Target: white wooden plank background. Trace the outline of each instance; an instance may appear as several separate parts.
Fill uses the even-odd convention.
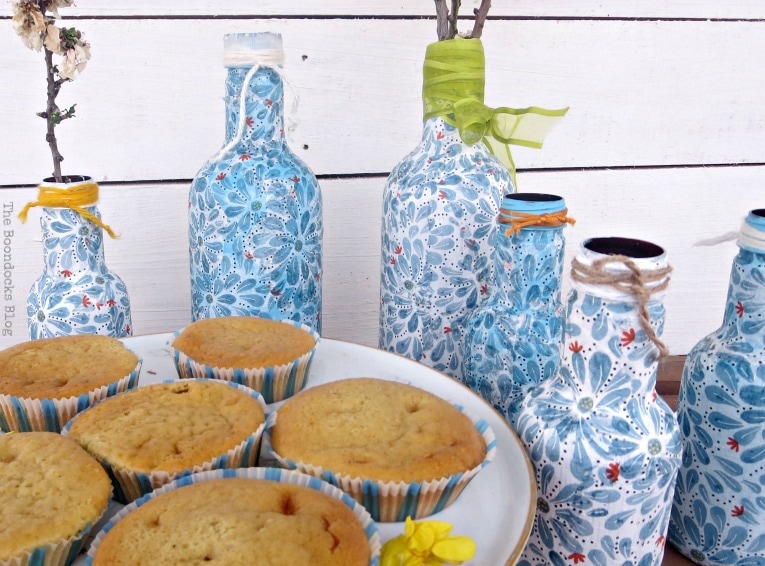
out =
[[[78,102],[78,117],[62,126],[60,137],[68,171],[89,173],[103,182],[101,213],[122,234],[119,240],[106,242],[107,261],[130,287],[136,333],[171,331],[189,322],[189,297],[186,207],[188,180],[223,141],[222,34],[237,31],[275,31],[283,33],[287,59],[285,71],[300,98],[289,143],[320,174],[325,203],[324,335],[375,346],[377,331],[381,197],[387,171],[417,142],[420,130],[420,70],[425,46],[436,38],[431,0],[344,2],[338,0],[296,1],[79,1],[76,9],[64,9],[93,44],[93,57],[83,76],[62,90],[61,104]],[[495,0],[484,34],[487,57],[487,102],[494,105],[571,107],[571,111],[541,151],[517,150],[520,190],[558,193],[566,198],[578,225],[568,230],[568,259],[584,237],[608,235],[643,237],[666,247],[675,270],[669,296],[665,337],[673,354],[682,354],[720,322],[734,244],[695,248],[695,241],[737,229],[747,210],[765,206],[765,109],[763,59],[765,52],[765,4],[759,0],[662,2]],[[0,19],[0,206],[18,209],[36,193],[32,186],[50,170],[41,120],[33,115],[43,106],[43,56],[26,50],[10,29],[8,6],[1,6]],[[13,302],[12,336],[0,336],[0,348],[26,338],[23,303],[29,285],[43,267],[36,212],[24,227],[11,217]],[[467,15],[474,4],[466,0],[462,9]]]

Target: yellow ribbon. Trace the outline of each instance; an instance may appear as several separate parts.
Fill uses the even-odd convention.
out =
[[[21,211],[18,216],[22,223],[26,222],[29,209],[38,206],[62,208],[69,208],[106,231],[112,239],[117,237],[112,228],[105,224],[100,218],[82,207],[94,204],[99,200],[99,186],[95,183],[89,182],[67,188],[40,186],[37,201],[27,203]]]
[[[505,107],[493,108],[484,105],[485,62],[482,44],[478,38],[439,41],[428,46],[423,71],[423,89],[424,121],[439,115],[446,122],[457,128],[464,143],[471,145],[483,141],[486,146],[507,168],[511,174],[514,185],[517,189],[516,168],[508,145],[516,145],[540,149],[547,135],[567,112],[569,108],[550,110],[534,106],[522,109]],[[499,150],[504,145],[504,151]]]
[[[518,232],[527,227],[534,226],[559,227],[567,223],[573,226],[576,220],[567,216],[568,208],[556,212],[540,214],[529,213],[504,209],[500,210],[501,214],[497,217],[500,224],[510,224],[510,227],[504,232],[507,237]]]

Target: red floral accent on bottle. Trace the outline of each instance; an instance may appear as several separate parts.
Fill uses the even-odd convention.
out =
[[[568,556],[568,560],[573,560],[573,563],[576,564],[580,563],[584,563],[586,559],[585,555],[581,553],[573,553]]]
[[[296,175],[289,179],[293,182],[296,183],[300,182],[300,178]]]
[[[439,191],[438,196],[439,199],[446,199],[447,196],[445,192],[443,191]]]
[[[735,306],[735,310],[739,318],[743,317],[745,310],[743,303],[740,301],[738,301]]]
[[[665,535],[660,535],[656,540],[655,545],[658,546],[662,546],[665,544],[666,540]]]
[[[574,353],[579,353],[583,350],[583,346],[576,341],[573,342],[568,345],[568,349]]]
[[[72,276],[72,272],[68,270],[62,270],[61,273],[62,276],[67,278]]]
[[[221,172],[214,178],[219,181],[225,178],[226,177],[226,173],[225,172]]]
[[[614,462],[608,465],[606,472],[606,477],[613,483],[619,480],[620,467],[619,463]]]
[[[396,259],[393,257],[391,257],[389,261],[389,262],[391,265],[395,265],[396,263]]]
[[[487,293],[488,289],[488,284],[484,283],[480,288],[480,293],[481,295],[485,295]]]
[[[271,289],[270,292],[273,296],[277,297],[280,296],[281,292],[280,290],[276,289]]]
[[[110,299],[108,300],[107,301],[107,306],[112,307],[116,305],[116,301],[114,299]]]
[[[447,334],[452,332],[452,328],[447,326],[445,326],[444,329],[444,333]]]
[[[398,245],[394,251],[395,254],[401,254],[403,249],[401,245]]]
[[[266,98],[264,102],[265,102],[265,105],[269,108],[271,108],[273,103],[271,99]]]
[[[91,306],[91,301],[88,296],[83,296],[82,301],[83,306],[87,307]]]
[[[251,159],[251,156],[248,154],[243,154],[239,156],[239,160],[242,161],[247,161]]]
[[[252,117],[248,116],[245,121],[248,127],[252,127],[254,123],[254,121]]]
[[[745,509],[744,505],[740,505],[738,506],[734,506],[731,512],[731,516],[736,517],[738,517],[744,514],[745,510]]]
[[[735,438],[731,437],[730,436],[727,440],[727,444],[731,449],[732,450],[736,452],[739,452],[739,443]]]
[[[636,332],[634,328],[630,328],[630,330],[622,332],[621,342],[621,346],[625,347],[632,343],[635,339],[636,335]]]
[[[438,132],[436,137],[439,139],[439,140],[444,138],[444,136],[443,132]]]

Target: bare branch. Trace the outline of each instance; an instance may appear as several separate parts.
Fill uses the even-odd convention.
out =
[[[437,30],[438,40],[442,41],[448,38],[449,30],[449,18],[448,9],[446,4],[446,0],[435,0],[437,20]]]
[[[475,21],[473,29],[470,35],[473,38],[480,38],[483,30],[484,24],[491,6],[491,0],[481,0],[480,8],[474,9]]]
[[[449,27],[448,38],[452,39],[456,37],[458,32],[458,14],[461,3],[461,0],[452,0],[451,4],[451,13],[449,16]]]

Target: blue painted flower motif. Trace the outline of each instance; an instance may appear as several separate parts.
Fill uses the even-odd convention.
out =
[[[554,376],[560,363],[563,323],[563,310],[560,293],[565,242],[562,226],[556,228],[529,226],[510,236],[500,233],[494,256],[494,286],[486,287],[491,296],[467,319],[466,330],[463,382],[490,403],[514,426],[521,402],[529,389]],[[503,216],[509,221],[513,207],[530,214],[562,211],[566,207],[562,198],[544,194],[531,201],[530,194],[507,195],[503,202]]]
[[[226,79],[227,106],[226,127],[227,143],[235,139],[239,131],[239,108],[241,91],[245,90],[245,118],[241,139],[204,165],[191,185],[189,196],[189,249],[191,254],[192,319],[232,315],[253,315],[294,320],[320,331],[322,294],[322,200],[317,180],[309,168],[290,151],[284,138],[283,121],[283,87],[281,77],[271,69],[265,67],[256,71],[247,85],[243,83],[248,69],[230,68]]]
[[[384,193],[381,259],[380,347],[409,357],[458,378],[462,376],[464,340],[463,329],[468,317],[483,301],[492,273],[491,253],[496,239],[496,220],[501,195],[513,190],[507,171],[481,143],[469,146],[462,143],[457,130],[438,117],[425,122],[421,144],[391,171]]]
[[[702,339],[689,353],[684,369],[678,403],[678,414],[683,444],[683,458],[675,493],[668,540],[684,554],[701,564],[765,565],[765,347],[765,252],[742,248],[733,263],[723,323],[721,328]],[[750,215],[747,219],[760,234],[765,233],[765,224]]]
[[[73,210],[61,208],[43,208],[41,220],[45,269],[43,273],[33,284],[27,300],[27,310],[30,338],[34,339],[76,334],[100,334],[118,337],[123,337],[132,335],[130,304],[127,289],[122,280],[107,267],[104,256],[102,229]],[[100,217],[96,206],[85,207],[90,212]]]
[[[530,390],[517,419],[517,431],[535,467],[538,490],[537,514],[529,541],[519,565],[580,564],[607,566],[614,564],[657,565],[661,563],[681,449],[679,430],[671,410],[655,393],[654,386],[657,367],[656,350],[640,327],[636,305],[630,301],[573,288],[569,298],[562,363],[555,377]],[[660,300],[649,303],[648,313],[653,327],[660,331],[665,312]]]

